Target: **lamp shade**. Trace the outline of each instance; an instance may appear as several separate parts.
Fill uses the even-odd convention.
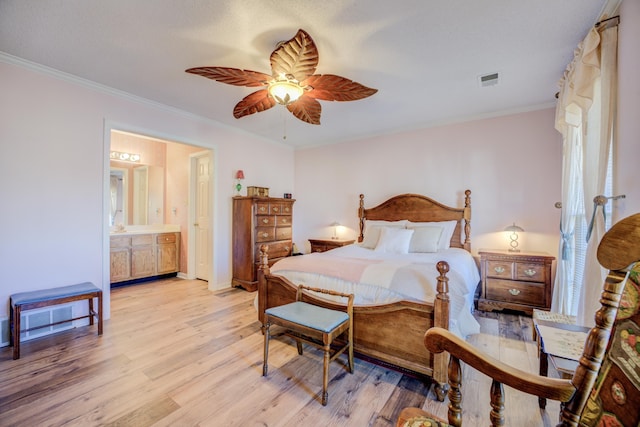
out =
[[[524,232],[524,229],[518,226],[514,223],[512,225],[505,227],[504,231],[511,232]]]
[[[236,173],[236,179],[245,179],[243,170],[238,170]]]

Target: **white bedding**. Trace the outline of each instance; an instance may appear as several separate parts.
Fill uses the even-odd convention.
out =
[[[365,248],[358,244],[353,244],[325,252],[285,258],[275,263],[270,269],[271,273],[283,276],[295,284],[301,284],[348,293],[355,293],[354,305],[385,304],[407,299],[432,303],[435,297],[438,273],[436,266],[438,261],[448,261],[450,268],[449,274],[450,320],[449,330],[462,337],[479,332],[479,325],[472,315],[473,297],[480,278],[477,266],[470,253],[462,249],[452,248],[433,253],[417,253],[399,254],[380,252]],[[318,267],[323,273],[313,272]]]

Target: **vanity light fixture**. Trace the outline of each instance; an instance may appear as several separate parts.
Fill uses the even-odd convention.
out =
[[[141,156],[139,154],[116,151],[111,151],[110,154],[110,159],[112,160],[130,162],[136,163],[140,162],[140,160]]]
[[[512,226],[507,226],[503,231],[509,232],[510,244],[509,252],[521,252],[518,248],[518,232],[524,232],[524,229],[518,226],[514,222]]]

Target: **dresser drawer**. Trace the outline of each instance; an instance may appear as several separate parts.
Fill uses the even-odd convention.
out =
[[[491,279],[490,277],[487,281],[487,298],[496,301],[502,301],[511,303],[541,306],[545,306],[545,283],[524,282],[509,280]]]
[[[518,261],[515,265],[516,269],[515,274],[515,279],[517,280],[539,282],[546,282],[547,279],[546,274],[546,270],[542,264],[536,263],[519,263]]]
[[[487,263],[486,277],[490,277],[512,279],[513,277],[513,262],[493,260],[489,260]]]
[[[275,226],[276,224],[276,217],[271,215],[258,215],[256,218],[256,225],[259,226]]]
[[[270,213],[275,215],[279,215],[283,214],[282,205],[283,204],[277,203],[270,203],[269,211]]]
[[[287,241],[285,242],[280,242],[265,244],[264,245],[268,247],[268,257],[271,261],[271,259],[289,256],[291,255],[292,245],[292,241]],[[256,245],[255,250],[255,258],[259,263],[260,247],[263,245]]]
[[[292,236],[292,228],[290,227],[277,227],[275,230],[275,240],[291,240]]]
[[[275,240],[275,228],[273,227],[256,227],[256,232],[255,241],[258,242],[267,242]]]
[[[283,216],[278,216],[276,217],[276,221],[278,226],[283,226],[290,227],[292,223],[292,218],[291,216],[287,216],[281,215]]]
[[[265,215],[270,213],[269,207],[269,203],[265,201],[266,202],[257,202],[256,205],[256,213],[259,214],[265,214]]]

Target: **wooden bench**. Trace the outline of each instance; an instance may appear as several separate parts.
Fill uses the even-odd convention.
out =
[[[10,345],[13,345],[13,359],[19,359],[20,355],[20,343],[21,333],[29,331],[89,317],[90,325],[94,325],[94,316],[97,320],[98,326],[98,335],[102,335],[103,331],[102,300],[102,291],[92,283],[86,282],[79,284],[27,292],[17,293],[10,296]],[[89,314],[27,329],[21,331],[21,314],[23,310],[28,310],[77,301],[88,299]],[[94,298],[98,298],[98,312],[94,310]]]

